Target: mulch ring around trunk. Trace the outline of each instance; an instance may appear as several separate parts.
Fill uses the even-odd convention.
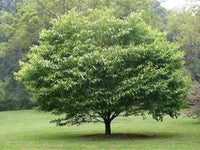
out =
[[[110,135],[101,134],[85,135],[79,137],[81,137],[86,138],[90,140],[95,139],[131,139],[146,138],[153,138],[156,136],[150,135],[138,134],[118,133],[114,133]]]

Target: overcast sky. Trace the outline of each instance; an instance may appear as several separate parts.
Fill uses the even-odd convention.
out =
[[[169,9],[176,8],[174,7],[179,8],[186,6],[187,4],[188,3],[184,0],[166,0],[166,2],[163,2],[161,5],[166,8]]]

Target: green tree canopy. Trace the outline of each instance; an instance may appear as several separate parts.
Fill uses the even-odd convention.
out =
[[[30,53],[28,62],[21,63],[21,70],[16,75],[17,79],[23,82],[33,95],[33,100],[39,105],[39,109],[51,112],[57,115],[64,114],[67,116],[54,121],[59,125],[74,124],[79,124],[92,121],[104,121],[106,129],[106,134],[111,134],[110,125],[111,121],[119,115],[124,114],[125,116],[142,114],[146,111],[153,116],[154,120],[163,120],[163,115],[167,114],[173,117],[177,117],[177,112],[181,107],[183,103],[183,99],[188,91],[188,78],[183,76],[183,71],[182,53],[177,51],[177,47],[173,44],[169,44],[162,35],[152,30],[144,23],[139,15],[133,13],[123,20],[115,18],[110,11],[101,11],[97,10],[91,12],[86,16],[81,13],[72,12],[54,21],[51,29],[42,31],[40,38],[40,45],[32,48]]]
[[[56,18],[61,15],[67,13],[71,10],[79,12],[85,12],[89,9],[95,10],[96,9],[102,9],[106,7],[112,9],[113,9],[113,13],[116,17],[121,18],[128,16],[132,12],[143,12],[142,16],[146,22],[150,24],[154,24],[154,22],[158,17],[154,17],[153,5],[155,4],[156,0],[116,0],[51,0],[1,0],[0,3],[0,84],[6,80],[7,78],[9,85],[0,87],[1,88],[5,88],[1,90],[7,91],[4,101],[6,103],[8,95],[13,95],[14,101],[21,101],[21,99],[26,99],[26,103],[30,103],[29,98],[27,94],[25,94],[25,88],[18,82],[13,79],[13,72],[19,71],[19,66],[18,62],[20,59],[24,61],[27,59],[26,55],[30,49],[33,44],[38,46],[39,34],[42,29],[47,29],[51,26],[50,21],[52,18]]]

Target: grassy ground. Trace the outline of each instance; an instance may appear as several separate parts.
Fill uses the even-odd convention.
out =
[[[0,112],[0,150],[62,150],[77,150],[84,149],[92,150],[96,149],[109,150],[116,150],[121,149],[126,150],[130,149],[131,150],[167,150],[200,150],[200,124],[195,120],[189,118],[181,117],[178,119],[172,119],[166,116],[163,122],[157,122],[148,117],[145,121],[138,117],[118,118],[112,122],[112,133],[125,133],[130,135],[127,139],[122,136],[113,138],[96,138],[92,136],[84,136],[86,135],[99,134],[104,133],[104,124],[87,124],[82,126],[58,127],[54,124],[50,124],[49,121],[55,117],[47,113],[38,112],[31,110],[26,110],[24,111],[20,111]],[[138,135],[147,135],[145,136],[138,137]]]

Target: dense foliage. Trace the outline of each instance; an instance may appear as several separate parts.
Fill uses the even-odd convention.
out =
[[[87,12],[88,8],[92,10],[108,8],[113,9],[113,14],[118,18],[123,18],[127,16],[132,12],[140,12],[143,19],[146,23],[161,31],[167,31],[167,39],[171,42],[175,42],[180,46],[179,50],[183,51],[185,55],[183,59],[185,62],[185,66],[187,69],[187,74],[191,74],[192,79],[199,81],[200,69],[199,65],[200,61],[199,39],[199,25],[200,9],[198,4],[192,5],[186,9],[174,10],[167,10],[160,5],[161,1],[153,0],[109,0],[101,0],[97,1],[91,0],[0,0],[0,91],[5,96],[1,96],[1,106],[0,111],[2,110],[25,109],[30,108],[34,105],[29,100],[29,95],[22,84],[14,79],[13,72],[19,71],[19,60],[26,61],[27,57],[26,56],[32,45],[39,45],[39,34],[42,29],[49,29],[51,26],[50,21],[54,18],[56,18],[72,10],[79,12]],[[198,0],[188,0],[191,4]]]
[[[93,10],[98,8],[101,9],[106,7],[112,9],[113,9],[113,14],[118,17],[121,18],[125,17],[132,12],[142,12],[142,16],[145,21],[149,24],[156,24],[156,20],[160,18],[159,13],[154,13],[154,9],[160,8],[158,4],[154,7],[156,0],[122,0],[100,0],[98,1],[90,0],[28,0],[2,0],[0,3],[0,69],[0,84],[5,86],[0,86],[2,92],[6,94],[2,100],[2,104],[11,103],[15,103],[14,107],[7,107],[7,105],[1,110],[5,110],[26,108],[30,108],[33,106],[29,100],[29,96],[20,82],[15,81],[13,77],[13,72],[19,71],[19,65],[18,61],[20,60],[27,61],[26,55],[32,45],[38,45],[39,34],[42,29],[47,29],[51,26],[50,22],[52,18],[56,18],[63,14],[67,13],[71,10],[85,12],[89,9]],[[7,98],[12,95],[11,99]]]
[[[126,116],[144,114],[145,111],[152,115],[155,120],[163,120],[163,115],[167,114],[173,117],[177,117],[177,112],[181,107],[183,103],[183,98],[187,95],[189,79],[183,76],[184,67],[183,69],[182,55],[174,44],[169,44],[163,35],[151,30],[137,14],[132,13],[127,17],[123,19],[118,19],[113,15],[111,11],[105,11],[95,10],[87,13],[87,17],[82,13],[72,12],[53,21],[53,27],[48,30],[43,30],[39,46],[34,46],[28,56],[29,60],[25,63],[21,63],[21,70],[16,75],[18,80],[22,81],[25,85],[32,93],[34,101],[39,105],[39,109],[45,111],[49,111],[57,115],[66,114],[64,118],[59,119],[54,121],[59,125],[78,124],[94,121],[104,121],[106,129],[106,134],[111,134],[110,128],[110,124],[112,120],[122,113]]]

